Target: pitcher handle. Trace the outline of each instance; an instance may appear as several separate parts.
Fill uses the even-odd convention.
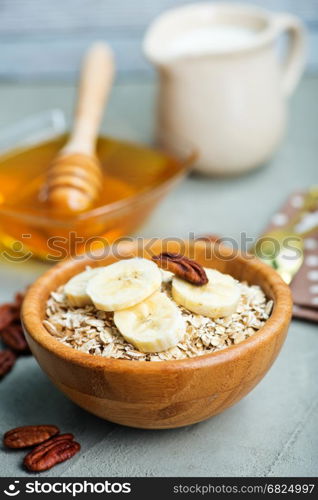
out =
[[[283,65],[283,91],[285,95],[290,96],[294,91],[304,71],[306,59],[306,38],[304,26],[298,18],[289,14],[282,13],[275,16],[275,20],[277,33],[279,35],[286,31],[289,37],[287,53]]]

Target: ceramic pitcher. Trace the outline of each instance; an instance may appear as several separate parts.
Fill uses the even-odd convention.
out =
[[[305,43],[304,29],[300,21],[292,15],[281,13],[272,13],[257,7],[222,4],[205,3],[190,5],[165,12],[149,27],[144,40],[144,51],[149,60],[157,67],[159,74],[158,129],[159,140],[171,149],[182,138],[195,145],[199,153],[197,169],[208,174],[236,174],[259,166],[271,157],[282,138],[286,123],[286,110],[288,98],[293,92],[302,74],[305,61]],[[226,26],[247,30],[251,35],[248,39],[234,46],[225,45],[193,50],[178,55],[171,50],[182,36],[192,30],[209,29],[218,26]],[[277,40],[284,31],[287,35],[287,46],[282,59],[277,52]]]

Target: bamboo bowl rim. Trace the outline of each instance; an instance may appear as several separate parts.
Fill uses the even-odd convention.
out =
[[[247,264],[254,273],[260,273],[264,283],[271,289],[273,294],[274,306],[271,314],[264,325],[254,334],[240,343],[215,352],[189,358],[177,360],[165,360],[161,362],[142,361],[108,358],[81,352],[63,344],[48,332],[42,323],[44,316],[44,305],[51,291],[56,290],[56,285],[52,287],[53,280],[58,278],[59,285],[65,283],[71,276],[84,269],[88,265],[96,264],[96,260],[84,255],[80,258],[64,261],[54,266],[46,272],[31,285],[26,294],[22,308],[22,324],[27,334],[43,348],[68,362],[87,368],[97,368],[111,372],[122,373],[136,372],[145,374],[181,370],[195,369],[205,366],[217,365],[237,359],[245,352],[254,349],[267,339],[274,337],[277,332],[287,327],[290,321],[292,313],[292,299],[290,289],[281,278],[276,271],[255,257],[238,252],[233,259],[243,264]],[[136,256],[136,245],[129,242],[122,242],[123,246],[127,245],[125,258]],[[213,247],[216,243],[196,240],[195,246],[199,248],[208,244]],[[230,249],[222,245],[222,255],[228,256]],[[183,240],[188,249],[194,243]],[[107,256],[114,258],[111,250]],[[74,271],[68,275],[66,271]],[[104,265],[101,260],[99,265]],[[144,240],[146,244],[150,240]]]

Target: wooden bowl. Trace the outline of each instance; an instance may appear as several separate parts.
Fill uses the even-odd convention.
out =
[[[23,306],[22,317],[26,336],[31,349],[39,364],[56,386],[73,401],[90,412],[110,421],[133,427],[155,429],[179,427],[199,422],[221,412],[236,403],[252,389],[264,376],[277,356],[286,336],[292,310],[292,301],[289,289],[275,271],[252,256],[237,254],[233,256],[233,250],[210,242],[198,241],[194,242],[157,240],[152,242],[146,241],[141,249],[140,242],[124,242],[114,249],[109,249],[108,255],[98,260],[87,256],[77,260],[60,263],[47,272],[32,285],[27,293]],[[47,332],[42,323],[45,312],[45,303],[50,293],[88,265],[96,266],[106,265],[120,258],[139,256],[149,257],[162,251],[180,252],[195,259],[206,267],[212,267],[252,284],[260,285],[269,298],[274,299],[274,309],[266,324],[253,336],[239,344],[218,352],[184,360],[152,362],[109,359],[80,352],[62,344]]]

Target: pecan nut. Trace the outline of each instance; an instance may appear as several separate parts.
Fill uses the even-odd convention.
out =
[[[54,425],[29,425],[15,428],[8,431],[4,434],[3,443],[6,447],[16,449],[24,448],[40,444],[59,433],[60,432],[58,427]]]
[[[26,455],[23,462],[25,467],[32,472],[41,472],[49,469],[56,465],[73,457],[81,448],[79,443],[73,441],[74,437],[72,434],[63,434],[49,439],[49,440],[39,445]]]
[[[169,271],[173,273],[180,278],[190,283],[195,285],[200,286],[204,285],[208,283],[208,279],[206,274],[202,266],[196,262],[180,254],[174,253],[167,252],[157,255],[153,256],[152,260],[157,263],[158,266],[163,269]]]
[[[0,331],[2,330],[15,321],[20,322],[20,316],[21,308],[24,298],[25,294],[20,292],[16,292],[13,303],[7,303],[0,305]]]
[[[4,351],[0,351],[0,378],[4,377],[12,368],[14,365],[16,360],[16,356],[12,351],[8,350],[2,350]]]
[[[24,335],[22,327],[20,323],[14,322],[9,325],[4,329],[0,333],[0,337],[3,342],[11,349],[19,353],[24,353],[29,352],[29,348]]]
[[[11,304],[7,303],[0,305],[0,330],[1,330],[7,327],[15,318],[15,313],[14,309]]]

